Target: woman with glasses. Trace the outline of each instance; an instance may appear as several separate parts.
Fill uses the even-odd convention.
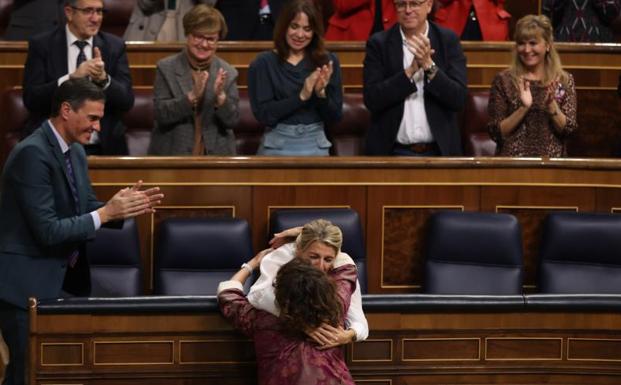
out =
[[[309,0],[293,0],[285,5],[279,15],[274,32],[274,50],[260,53],[250,65],[248,76],[248,86],[249,98],[254,116],[267,128],[258,151],[258,155],[291,156],[328,156],[331,145],[324,132],[325,124],[340,119],[342,114],[342,89],[340,67],[337,57],[324,48],[322,20],[314,4]]]
[[[492,83],[488,109],[490,118],[488,128],[493,139],[497,144],[497,154],[503,156],[526,157],[561,157],[566,155],[565,138],[577,128],[576,113],[577,104],[575,86],[572,75],[562,69],[560,58],[553,43],[553,28],[549,19],[542,15],[527,15],[517,21],[515,33],[515,45],[512,62],[509,68],[497,74]]]
[[[149,151],[150,155],[221,155],[226,156],[235,154],[235,140],[232,128],[239,122],[238,106],[237,71],[229,64],[216,55],[218,41],[226,35],[227,27],[224,19],[220,12],[211,6],[200,4],[191,9],[183,18],[183,24],[186,37],[185,46],[181,52],[158,61],[154,90],[155,120]]]
[[[182,18],[192,7],[198,4],[214,5],[217,0],[137,0],[125,33],[123,37],[127,41],[180,41],[184,40],[185,34],[183,29]]]

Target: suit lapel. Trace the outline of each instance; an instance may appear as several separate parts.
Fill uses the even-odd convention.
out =
[[[185,49],[183,52],[179,55],[177,59],[177,64],[173,67],[175,67],[175,76],[181,90],[183,94],[186,94],[192,89],[193,85],[192,74],[191,76],[192,71],[190,67],[189,62],[186,56]]]
[[[58,28],[53,38],[53,45],[49,48],[51,53],[50,58],[53,70],[53,77],[57,78],[64,75],[68,72],[68,53],[67,40],[66,33],[64,25]]]
[[[71,184],[64,156],[57,139],[47,121],[44,127],[44,132],[51,149],[51,151],[59,167],[62,169],[67,190],[72,200],[73,194],[71,191]],[[71,151],[70,155],[73,169],[76,186],[78,192],[80,212],[75,214],[80,214],[85,211],[86,196],[86,192],[83,187],[85,182],[82,177],[83,174],[79,159],[77,157],[77,152],[80,150],[73,148],[76,146],[70,146]],[[74,201],[70,201],[71,207],[75,207]]]
[[[390,73],[394,73],[399,72],[403,70],[403,43],[400,31],[400,28],[398,24],[396,24],[388,31],[387,42],[387,52],[389,63]]]

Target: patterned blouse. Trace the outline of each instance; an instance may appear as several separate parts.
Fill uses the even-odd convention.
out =
[[[271,314],[253,307],[247,300],[242,291],[235,289],[225,289],[218,293],[219,306],[223,316],[239,330],[246,335],[253,338],[254,342],[258,372],[258,385],[335,385],[339,384],[355,385],[345,362],[342,348],[338,347],[324,350],[318,350],[314,342],[306,338],[292,336],[284,331],[278,318]],[[343,305],[343,314],[347,313],[351,295],[356,287],[356,269],[354,265],[345,265],[331,271],[329,275],[336,281],[338,295]]]
[[[576,112],[577,106],[576,95],[573,77],[570,73],[567,87],[559,85],[555,93],[555,97],[562,112],[567,118],[566,126],[560,129],[555,128],[545,106],[546,88],[540,81],[530,81],[530,87],[533,100],[533,104],[521,122],[506,138],[502,137],[500,130],[500,122],[509,116],[521,106],[519,91],[515,86],[507,69],[496,75],[492,83],[488,109],[489,116],[488,129],[492,138],[497,144],[496,154],[502,156],[525,157],[559,157],[566,156],[565,137],[577,128]]]

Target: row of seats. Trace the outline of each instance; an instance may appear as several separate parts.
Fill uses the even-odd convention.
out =
[[[473,212],[469,213],[455,212],[439,212],[430,218],[427,240],[425,292],[432,294],[464,294],[517,295],[522,293],[522,273],[523,269],[521,229],[517,219],[509,214]],[[539,259],[539,292],[552,294],[621,294],[621,216],[613,214],[573,213],[550,213],[544,222]]]
[[[517,219],[511,214],[441,211],[431,215],[428,224],[426,242],[425,283],[424,290],[426,294],[518,295],[522,293],[522,273],[523,269],[521,229]],[[154,261],[154,295],[214,295],[218,283],[229,278],[253,253],[249,223],[245,220],[226,218],[174,218],[163,221],[159,226]],[[621,216],[610,214],[572,213],[550,213],[545,222],[540,255],[540,293],[577,294],[603,293],[621,294]],[[92,268],[93,296],[128,296],[139,295],[141,291],[140,253],[138,247],[136,227],[134,221],[126,221],[123,230],[101,229],[94,243],[89,245],[88,252]],[[329,219],[341,228],[344,236],[342,250],[351,256],[357,264],[362,293],[367,293],[367,277],[365,245],[359,215],[352,209],[292,209],[275,211],[270,218],[270,234],[303,224],[317,218]]]
[[[154,259],[154,295],[214,295],[219,282],[230,278],[240,266],[254,255],[250,226],[246,220],[231,218],[172,218],[163,221],[158,228]],[[103,228],[98,231],[95,241],[87,244],[87,253],[91,267],[92,295],[96,297],[119,297],[140,295],[142,291],[140,252],[138,241],[138,231],[134,220],[126,220],[121,230]],[[351,255],[357,264],[362,293],[366,292],[366,259],[360,219],[355,211],[347,209],[327,209],[323,210],[276,210],[270,218],[270,234],[305,224],[314,218],[326,218],[341,228],[344,234],[343,251]],[[246,283],[247,289],[253,283],[252,279]]]
[[[327,135],[333,144],[331,154],[337,156],[348,156],[363,155],[365,135],[370,125],[370,114],[364,105],[362,93],[345,93],[343,103],[343,117],[340,122],[327,127]],[[464,154],[468,156],[494,156],[496,146],[487,133],[486,125],[488,120],[487,108],[489,91],[470,91],[460,122],[463,139]],[[126,133],[130,156],[144,156],[147,152],[154,120],[153,93],[152,88],[136,88],[135,93],[135,105],[124,117],[123,122],[127,128]],[[28,113],[22,101],[22,88],[16,87],[4,91],[0,100],[0,111],[5,111],[5,118],[0,124],[2,139],[0,153],[6,156],[17,142]],[[240,121],[235,129],[237,153],[241,155],[255,155],[265,128],[254,118],[246,90],[240,90],[240,100],[239,105]]]

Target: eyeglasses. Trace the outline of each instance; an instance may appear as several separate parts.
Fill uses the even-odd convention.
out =
[[[219,37],[216,35],[203,35],[194,33],[190,33],[191,37],[198,43],[205,43],[211,46],[215,45],[219,41]]]
[[[401,11],[407,9],[407,8],[412,9],[416,9],[422,7],[429,0],[415,0],[413,1],[397,1],[394,3],[397,10]]]
[[[101,16],[107,11],[103,8],[94,8],[90,7],[86,8],[82,8],[73,6],[71,6],[71,8],[80,12],[84,15],[89,17],[94,15],[96,14],[97,16]]]

